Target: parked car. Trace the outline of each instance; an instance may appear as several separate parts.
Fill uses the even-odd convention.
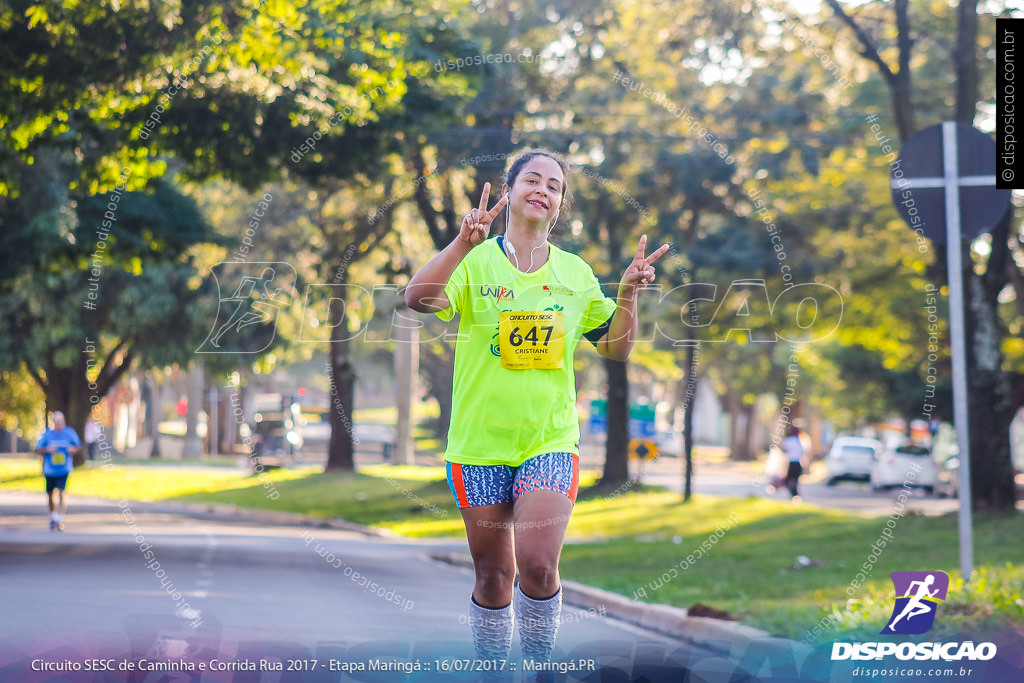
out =
[[[877,461],[871,473],[871,485],[873,490],[879,491],[895,487],[919,487],[929,494],[933,493],[939,481],[938,477],[939,469],[929,448],[915,444],[904,444],[887,447]],[[913,473],[913,480],[909,477]]]
[[[657,431],[651,439],[658,448],[659,457],[682,457],[684,454],[684,443],[683,438],[680,432],[672,430],[673,431]]]
[[[951,450],[951,455],[941,464],[935,493],[940,497],[947,498],[959,498],[960,476],[960,460],[958,454],[958,449],[955,445]],[[1024,500],[1024,475],[1015,466],[1013,470],[1017,499]]]
[[[839,480],[846,480],[869,481],[874,467],[883,447],[881,442],[872,438],[848,436],[840,436],[835,439],[825,459],[827,485],[834,486]]]
[[[302,437],[295,431],[294,422],[290,413],[274,412],[262,412],[256,414],[254,431],[254,455],[261,458],[271,457],[294,456],[301,448],[303,444]]]
[[[953,454],[942,465],[940,469],[936,491],[939,497],[959,498],[959,480],[960,476],[959,467],[960,463],[958,455]]]

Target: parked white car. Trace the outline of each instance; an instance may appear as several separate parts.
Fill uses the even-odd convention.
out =
[[[869,481],[879,455],[882,451],[882,443],[875,439],[863,437],[841,436],[835,439],[825,459],[827,485],[834,486],[839,480],[850,480]]]
[[[888,447],[878,459],[871,473],[871,485],[873,490],[879,491],[895,487],[919,487],[929,494],[933,493],[938,482],[939,469],[929,448],[914,443]]]
[[[960,463],[957,455],[952,455],[941,465],[936,490],[937,495],[941,498],[959,498],[959,467]]]
[[[659,457],[682,457],[684,454],[684,442],[681,433],[673,430],[674,431],[658,431],[651,439],[658,448]]]

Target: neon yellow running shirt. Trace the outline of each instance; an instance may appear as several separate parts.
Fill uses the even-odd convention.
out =
[[[597,341],[617,307],[614,300],[604,295],[590,266],[580,258],[551,244],[548,261],[533,273],[522,273],[509,260],[494,237],[475,247],[456,268],[444,290],[452,306],[436,313],[445,322],[460,314],[454,373],[452,416],[445,459],[460,464],[518,466],[530,457],[554,451],[578,453],[579,431],[573,363],[574,350],[582,335]],[[558,347],[558,326],[551,324],[551,317],[560,317],[565,332],[559,359],[549,353]],[[524,360],[517,360],[525,369],[505,368],[514,353]],[[498,334],[501,311],[510,312],[503,327],[504,339]],[[561,367],[539,369],[528,365],[559,362]]]

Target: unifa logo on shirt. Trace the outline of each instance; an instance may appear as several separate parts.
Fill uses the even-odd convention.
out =
[[[492,286],[480,285],[480,294],[485,297],[495,297],[497,301],[513,301],[515,297],[512,289],[502,286]]]

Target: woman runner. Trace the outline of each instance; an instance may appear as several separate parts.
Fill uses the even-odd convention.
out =
[[[524,661],[547,662],[553,649],[562,607],[558,564],[566,530],[577,493],[579,472],[579,435],[572,355],[581,337],[586,337],[603,357],[626,361],[637,333],[637,293],[655,280],[654,262],[666,252],[668,244],[645,257],[646,235],[640,238],[634,258],[622,276],[615,300],[604,296],[589,264],[547,240],[569,193],[567,163],[556,153],[536,148],[523,153],[510,164],[498,203],[488,210],[490,183],[485,183],[479,206],[464,217],[458,237],[412,276],[404,297],[410,308],[449,320],[461,314],[455,361],[452,417],[446,454],[448,481],[463,516],[476,576],[470,604],[470,621],[476,653],[481,660],[504,660],[510,653],[514,623],[518,623]],[[488,240],[492,220],[507,206],[505,234]]]

